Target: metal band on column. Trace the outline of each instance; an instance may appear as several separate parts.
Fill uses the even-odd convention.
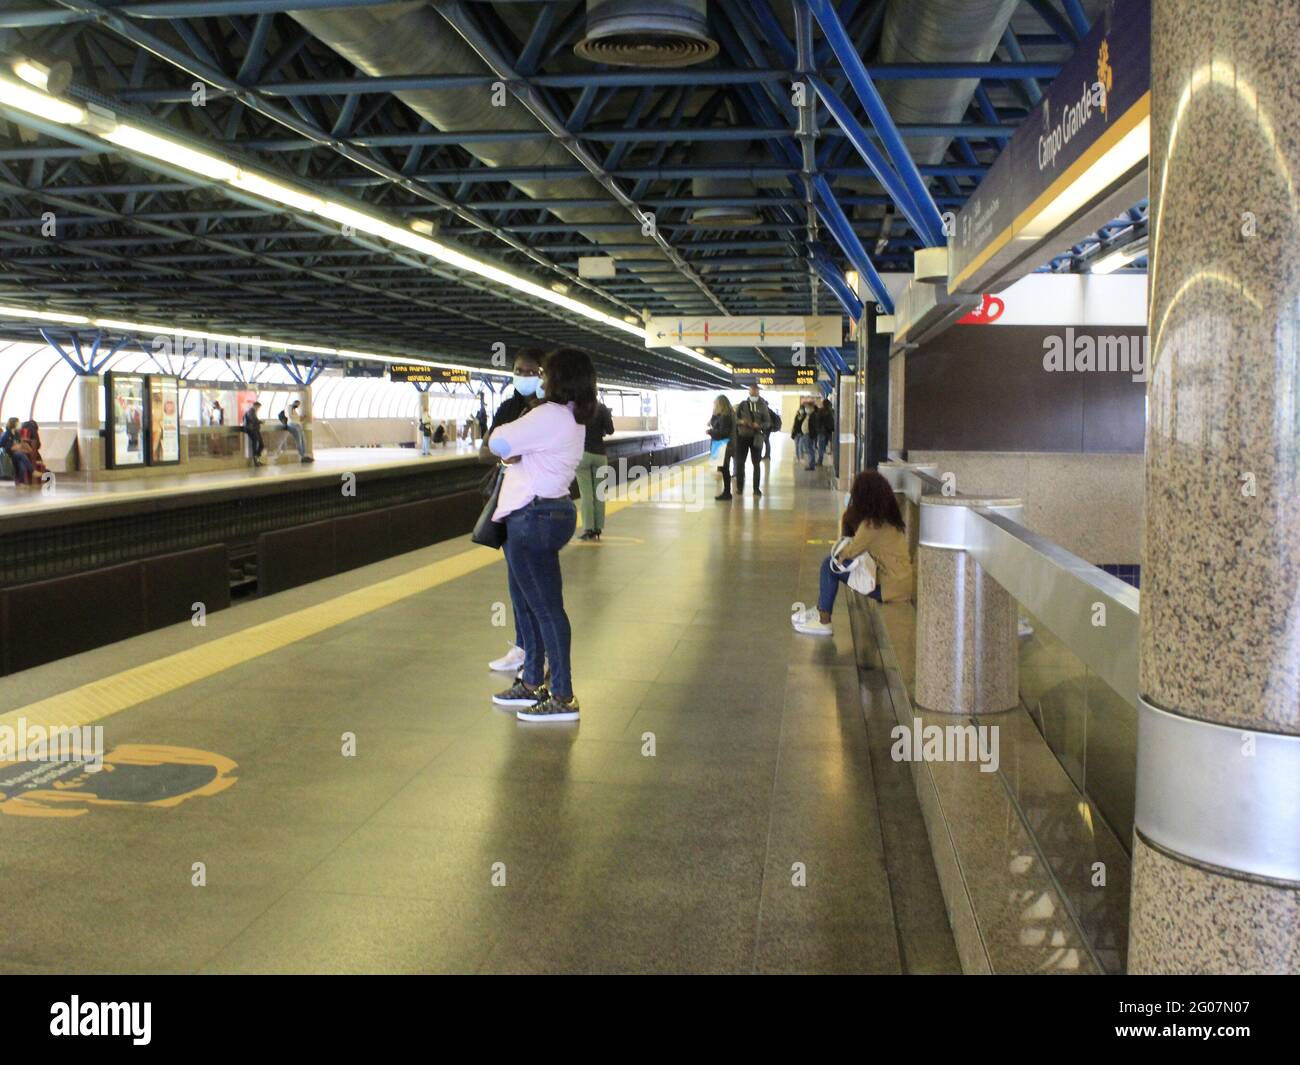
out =
[[[1140,698],[1135,827],[1153,843],[1188,859],[1256,876],[1300,882],[1300,737],[1235,727],[1169,713]]]

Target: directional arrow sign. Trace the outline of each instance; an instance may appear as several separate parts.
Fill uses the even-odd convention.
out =
[[[797,347],[840,346],[843,341],[843,319],[838,316],[819,316],[735,317],[652,317],[646,325],[646,346],[650,348],[680,345],[696,347]]]

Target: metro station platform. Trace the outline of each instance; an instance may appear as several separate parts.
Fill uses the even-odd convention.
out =
[[[835,637],[820,641],[791,631],[790,604],[815,596],[818,565],[833,538],[841,500],[824,474],[799,471],[779,441],[759,499],[613,503],[603,543],[573,543],[562,555],[581,723],[527,726],[489,701],[505,680],[485,667],[511,640],[503,561],[497,553],[454,539],[213,613],[201,629],[185,622],[3,679],[0,720],[103,726],[105,773],[31,797],[0,796],[0,879],[6,886],[0,972],[957,972],[958,961],[907,768],[888,759],[888,738],[867,732],[847,617],[837,608]]]
[[[270,491],[319,477],[337,478],[341,473],[351,471],[409,471],[415,464],[426,465],[451,462],[477,463],[478,445],[457,447],[453,441],[442,447],[434,447],[431,454],[423,457],[417,448],[385,447],[344,447],[315,449],[313,463],[301,464],[295,460],[261,466],[200,472],[150,472],[152,476],[94,480],[77,474],[57,474],[53,491],[41,491],[39,486],[16,486],[6,480],[0,480],[0,529],[6,521],[20,519],[24,528],[33,516],[176,497],[201,498],[215,492],[228,497],[232,492]],[[608,438],[614,451],[646,441],[659,441],[663,434],[621,431]]]

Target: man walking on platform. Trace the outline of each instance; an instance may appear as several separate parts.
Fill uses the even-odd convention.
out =
[[[754,471],[753,494],[761,497],[761,466],[763,445],[767,435],[772,430],[772,415],[767,403],[759,394],[758,384],[749,386],[749,396],[735,407],[736,428],[735,455],[735,484],[737,493],[743,493],[744,485],[746,456],[750,457]]]
[[[822,465],[826,451],[835,430],[835,422],[834,411],[828,399],[819,399],[817,406],[809,417],[811,448],[809,452],[807,469],[811,470]]]

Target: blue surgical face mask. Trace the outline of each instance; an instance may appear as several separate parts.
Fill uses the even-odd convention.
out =
[[[527,376],[515,374],[513,377],[513,386],[515,391],[519,394],[526,396],[540,395],[540,379],[536,376]]]
[[[539,378],[538,381],[535,392],[536,397],[540,399],[545,398],[545,391],[542,383]]]

